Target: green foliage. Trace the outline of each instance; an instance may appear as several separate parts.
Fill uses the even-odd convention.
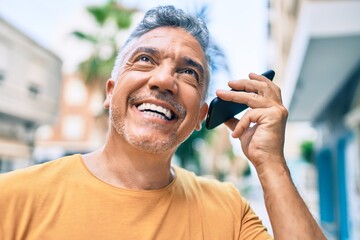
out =
[[[130,27],[133,13],[137,11],[136,9],[129,9],[124,7],[120,4],[113,0],[108,0],[104,5],[88,6],[86,9],[89,14],[93,17],[97,26],[96,32],[92,33],[87,33],[80,31],[75,31],[72,33],[75,37],[92,45],[92,52],[89,57],[79,64],[78,69],[87,84],[103,87],[107,79],[109,79],[116,57],[118,50],[120,47],[116,40],[116,36],[124,30]],[[109,34],[109,26],[115,26],[115,27]]]
[[[189,164],[194,164],[197,168],[196,172],[199,174],[201,173],[201,168],[200,157],[198,149],[196,147],[196,142],[202,139],[206,138],[209,132],[205,127],[205,126],[204,122],[200,131],[194,131],[187,140],[182,143],[178,148],[175,154],[179,157],[181,166],[185,167]]]
[[[97,23],[101,26],[105,25],[105,24],[109,19],[113,19],[116,23],[119,29],[125,29],[130,27],[131,23],[131,15],[136,11],[135,9],[131,9],[125,8],[124,7],[113,0],[109,0],[106,4],[98,6],[91,6],[87,7],[87,11],[95,18]]]
[[[117,15],[113,15],[115,16],[116,23],[119,29],[126,29],[130,27],[131,23],[131,18],[132,12],[120,11]]]
[[[247,163],[246,167],[243,173],[243,176],[246,177],[251,176],[251,169],[249,164]]]
[[[101,80],[102,80],[100,84],[104,81],[108,79],[109,74],[112,70],[116,56],[116,55],[104,60],[100,59],[98,55],[92,55],[92,56],[79,64],[78,68],[79,70],[82,74],[84,78],[86,84],[91,85],[97,85],[96,81]]]
[[[300,145],[302,159],[303,158],[306,162],[310,163],[314,163],[314,142],[312,141],[303,141]]]
[[[94,44],[97,43],[98,39],[97,41],[96,37],[89,34],[78,31],[74,31],[73,34],[73,35],[82,40],[84,40],[94,43]]]
[[[108,9],[107,5],[103,6],[91,6],[87,7],[87,11],[95,18],[97,23],[101,26],[104,25],[107,19],[108,13]]]

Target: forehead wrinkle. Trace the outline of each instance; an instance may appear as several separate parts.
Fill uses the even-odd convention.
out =
[[[190,48],[192,52],[197,52],[201,55],[196,56],[182,55],[183,51],[177,40],[172,39],[164,45],[159,47],[151,46],[151,42],[150,44],[151,39],[158,39],[167,38],[167,35],[152,35],[155,34],[151,31],[145,34],[138,39],[134,39],[133,44],[129,44],[131,49],[135,45],[139,46],[132,51],[128,51],[125,55],[129,55],[133,56],[140,52],[143,52],[155,55],[162,55],[162,59],[169,58],[174,60],[178,59],[182,64],[186,65],[191,66],[197,69],[205,82],[206,86],[208,80],[209,74],[208,65],[206,64],[206,60],[204,52],[196,38],[195,38],[187,32],[185,31],[186,35],[191,36],[192,40],[196,42],[195,46],[188,42],[183,43],[183,47]],[[184,31],[183,29],[175,29],[177,30]],[[156,28],[152,31],[157,30]]]

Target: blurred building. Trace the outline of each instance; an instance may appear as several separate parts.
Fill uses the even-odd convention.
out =
[[[283,81],[283,92],[285,104],[289,107],[289,122],[310,121],[316,132],[316,165],[318,174],[319,208],[321,225],[331,239],[360,239],[360,220],[359,216],[360,208],[360,111],[360,1],[327,1],[293,0],[286,1],[276,0],[269,0],[270,23],[269,25],[270,45],[269,60]],[[292,124],[292,128],[296,129],[296,124]]]
[[[39,125],[51,123],[55,121],[57,116],[59,90],[61,83],[61,68],[62,62],[56,55],[47,49],[41,46],[0,17],[0,172],[9,171],[18,168],[27,166],[32,163],[32,153],[34,142],[34,131]]]
[[[43,162],[55,159],[67,155],[78,153],[85,153],[94,150],[104,143],[107,130],[107,115],[104,110],[103,105],[104,97],[103,90],[85,85],[84,80],[77,74],[66,74],[63,79],[63,83],[61,91],[58,121],[54,124],[41,126],[36,133],[36,147],[34,155],[37,162]]]

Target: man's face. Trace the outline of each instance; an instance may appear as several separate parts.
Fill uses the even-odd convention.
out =
[[[111,130],[118,134],[128,143],[146,152],[157,153],[172,151],[191,134],[194,129],[199,129],[207,111],[207,105],[202,100],[205,93],[206,65],[205,56],[200,45],[194,37],[181,28],[162,27],[152,30],[130,44],[124,53],[123,62],[116,82],[110,79],[107,84],[107,98],[104,104],[106,108],[110,108]]]

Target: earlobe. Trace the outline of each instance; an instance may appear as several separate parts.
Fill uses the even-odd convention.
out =
[[[110,108],[110,104],[113,93],[114,87],[115,87],[115,83],[114,80],[110,79],[106,82],[106,98],[103,105],[105,109],[109,109]]]
[[[200,112],[198,121],[195,128],[198,132],[199,131],[201,130],[202,123],[206,116],[208,111],[208,107],[207,103],[203,103],[203,104],[200,109]]]

